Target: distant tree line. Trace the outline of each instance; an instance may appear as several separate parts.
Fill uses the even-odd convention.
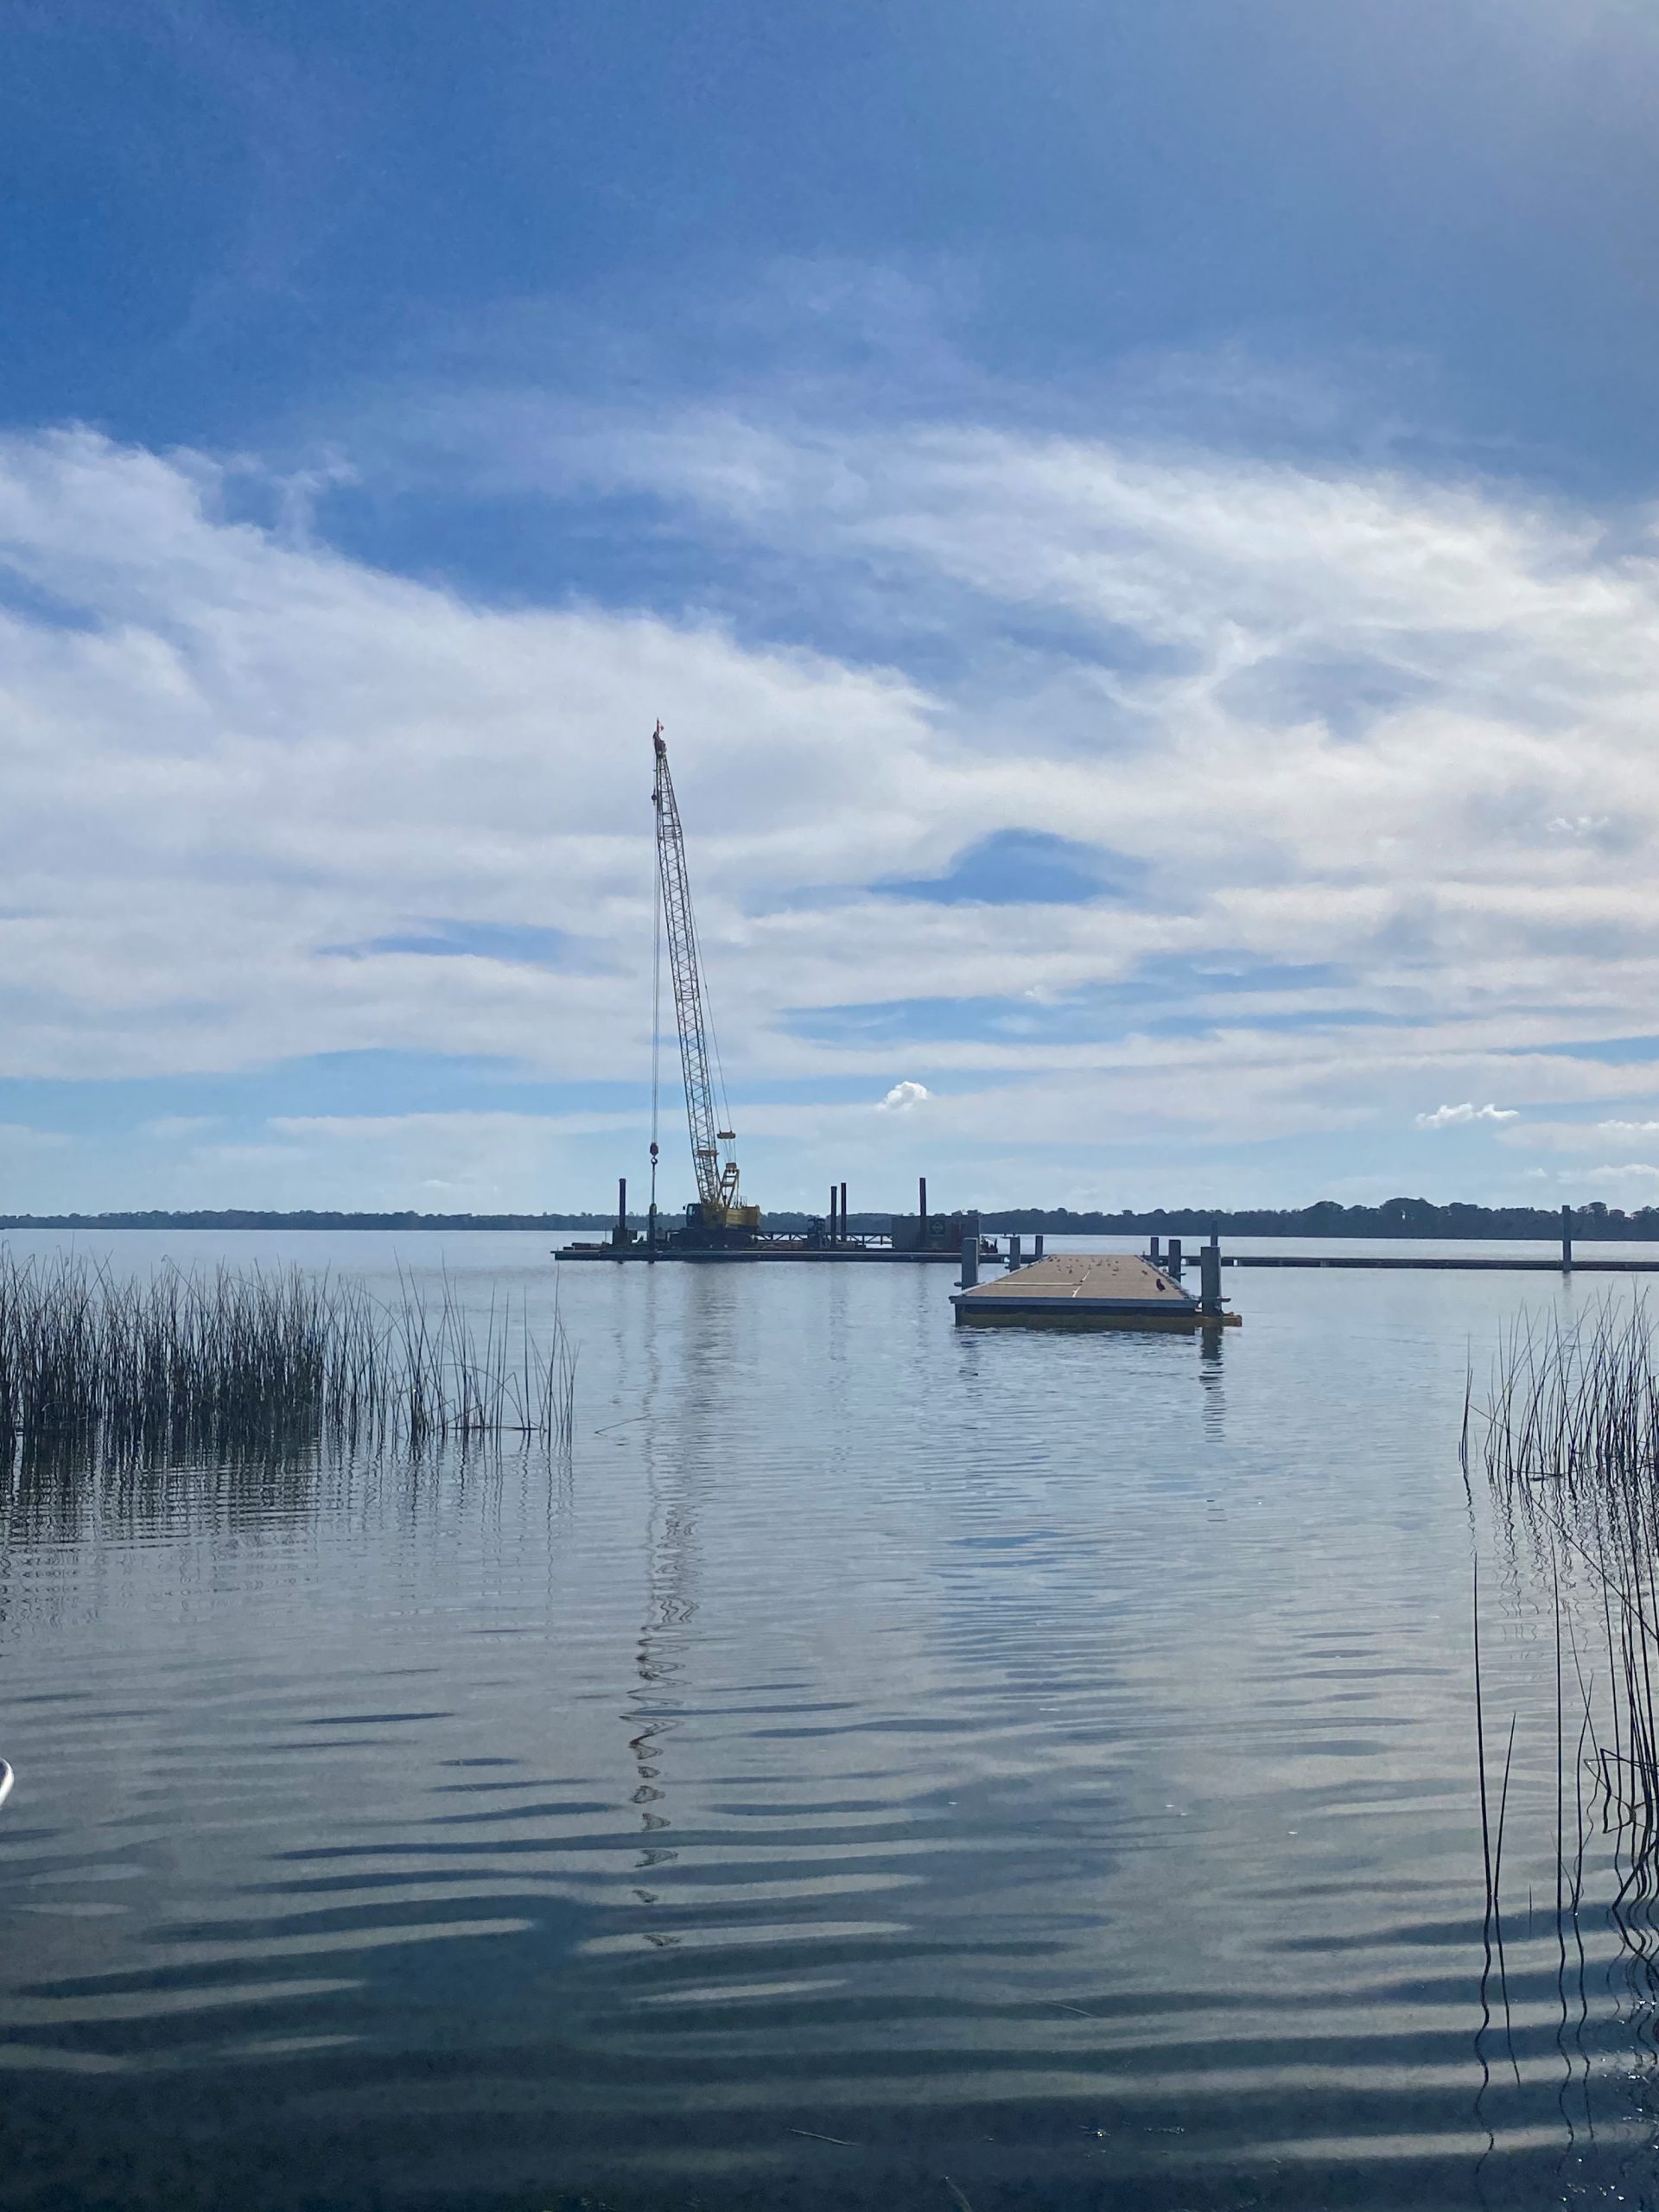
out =
[[[1560,1231],[1560,1209],[1519,1206],[1493,1207],[1400,1197],[1368,1207],[1325,1200],[1299,1209],[1156,1208],[1149,1211],[1075,1211],[1067,1208],[1016,1208],[981,1213],[981,1227],[987,1232],[1033,1231],[1090,1236],[1150,1234],[1203,1235],[1214,1229],[1226,1235],[1294,1237],[1548,1238]],[[406,1211],[276,1211],[222,1209],[0,1216],[0,1230],[60,1229],[77,1230],[157,1229],[329,1230],[609,1230],[614,1212],[481,1213],[436,1214]],[[1572,1210],[1573,1233],[1586,1240],[1659,1240],[1659,1205],[1629,1212],[1594,1202]],[[763,1216],[764,1227],[785,1233],[804,1230],[816,1217],[781,1211]],[[885,1234],[891,1218],[887,1213],[849,1213],[849,1229],[855,1234]],[[643,1230],[645,1217],[631,1213],[630,1225]],[[658,1217],[669,1227],[672,1215]]]
[[[1049,1233],[1093,1236],[1148,1233],[1205,1234],[1213,1229],[1230,1235],[1282,1237],[1550,1238],[1560,1235],[1560,1209],[1525,1206],[1488,1207],[1457,1201],[1440,1205],[1422,1198],[1396,1198],[1375,1205],[1345,1205],[1330,1199],[1295,1209],[1161,1208],[1111,1213],[1058,1209],[1014,1209],[982,1215],[982,1226],[988,1231],[1043,1230]],[[1659,1240],[1659,1207],[1643,1207],[1630,1214],[1599,1201],[1571,1210],[1573,1233],[1586,1240]]]

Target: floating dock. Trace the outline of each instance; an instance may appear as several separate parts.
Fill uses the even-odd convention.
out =
[[[951,1298],[957,1325],[1031,1326],[1077,1329],[1192,1329],[1237,1325],[1240,1317],[1198,1299],[1150,1260],[1129,1254],[1069,1254],[1050,1255],[1014,1269],[1002,1278],[963,1288]]]

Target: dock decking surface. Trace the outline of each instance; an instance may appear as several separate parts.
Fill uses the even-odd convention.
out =
[[[1066,1253],[1051,1255],[1024,1266],[995,1281],[981,1283],[964,1295],[978,1301],[1018,1295],[1024,1299],[1066,1300],[1196,1302],[1157,1266],[1140,1255],[1119,1253]]]

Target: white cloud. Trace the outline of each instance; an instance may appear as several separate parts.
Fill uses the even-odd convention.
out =
[[[879,1109],[904,1112],[929,1099],[931,1095],[925,1085],[912,1080],[901,1080],[892,1088],[879,1103]]]
[[[1517,1109],[1505,1109],[1491,1103],[1478,1107],[1471,1103],[1445,1104],[1432,1111],[1419,1113],[1415,1117],[1416,1127],[1434,1129],[1482,1122],[1501,1123],[1516,1118]]]
[[[1516,1120],[1481,1096],[1519,1096],[1535,1114],[1653,1103],[1653,1068],[1572,1056],[1575,1041],[1646,1034],[1659,994],[1659,890],[1647,857],[1659,830],[1659,562],[1605,550],[1601,518],[1476,486],[944,424],[888,430],[709,412],[577,424],[526,404],[506,420],[515,480],[576,495],[651,493],[689,534],[716,531],[749,595],[741,626],[588,605],[499,611],[224,517],[213,463],[118,448],[88,433],[0,440],[0,556],[26,588],[0,615],[8,805],[0,817],[0,1026],[12,1075],[109,1077],[251,1069],[285,1057],[364,1049],[499,1057],[547,1078],[634,1084],[646,1067],[651,866],[646,738],[664,714],[686,819],[700,929],[741,1134],[794,1108],[741,1109],[747,1087],[804,1099],[829,1079],[885,1077],[899,1052],[934,1095],[922,1124],[964,1160],[1052,1146],[1090,1181],[1090,1147],[1149,1137],[1180,1160],[1205,1145],[1328,1134],[1368,1167],[1427,1095],[1468,1102],[1415,1117],[1423,1128]],[[1010,826],[1113,848],[1128,870],[1123,896],[1078,906],[946,906],[872,892],[873,882],[938,874],[961,848]],[[332,951],[429,933],[435,921],[563,931],[569,963]],[[819,1028],[818,1008],[946,1001],[993,1012],[951,1020]],[[828,609],[822,652],[766,642],[783,602]],[[402,1135],[411,1171],[448,1173],[466,1137]],[[364,1152],[365,1132],[277,1129],[274,1144]],[[507,1154],[539,1179],[546,1154],[512,1139]]]

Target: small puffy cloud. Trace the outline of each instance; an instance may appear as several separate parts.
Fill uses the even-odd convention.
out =
[[[906,1079],[895,1084],[879,1103],[878,1110],[904,1112],[929,1099],[931,1095],[926,1087],[918,1082]]]
[[[1444,1104],[1431,1112],[1418,1114],[1415,1118],[1417,1127],[1435,1129],[1483,1122],[1504,1122],[1516,1118],[1517,1109],[1503,1109],[1492,1103],[1478,1106],[1467,1102],[1453,1104]]]

